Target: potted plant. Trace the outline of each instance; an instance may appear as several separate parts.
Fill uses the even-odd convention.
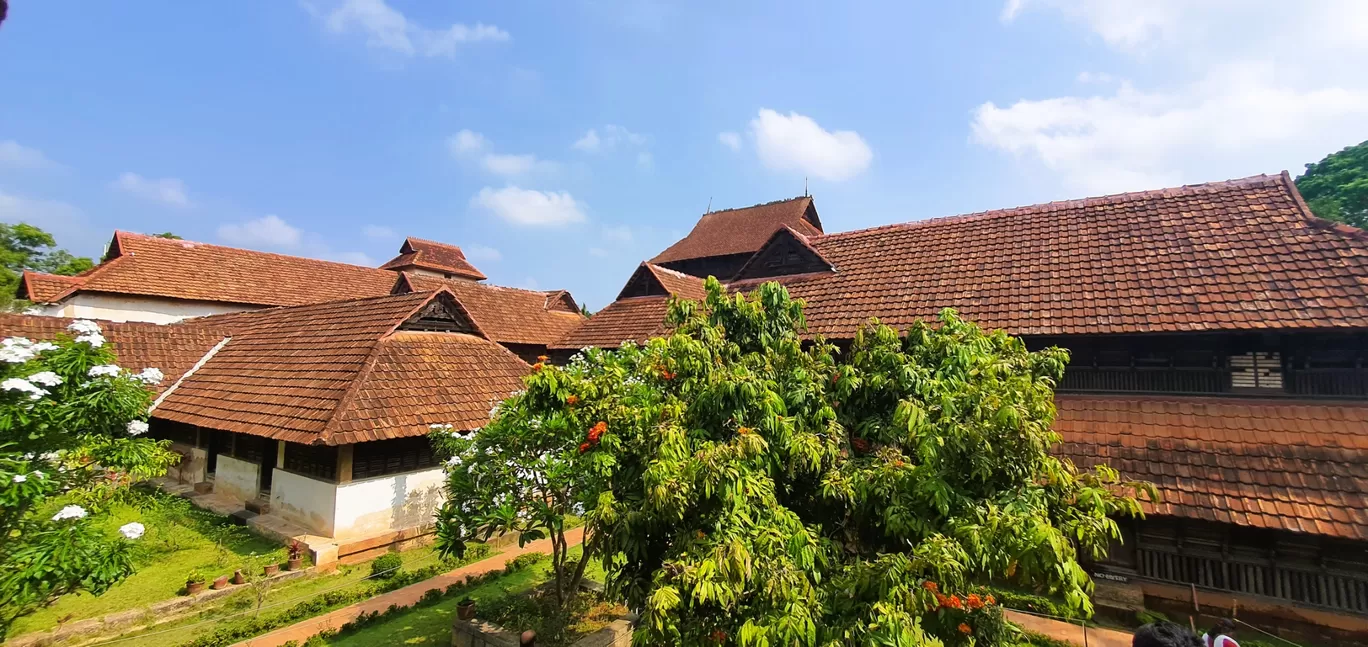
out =
[[[216,578],[211,585],[211,589],[218,590],[223,589],[228,586],[229,576],[223,575]]]
[[[187,577],[186,586],[187,595],[194,595],[203,591],[207,577],[200,570],[192,570]]]
[[[464,620],[470,620],[474,618],[476,610],[476,605],[475,600],[469,597],[464,597],[459,602],[457,606],[457,618]]]
[[[276,575],[279,571],[280,565],[277,563],[268,563],[263,566],[263,574],[268,577]]]
[[[243,569],[236,569],[234,573],[231,580],[232,584],[237,585],[247,584],[247,579],[242,570]]]
[[[303,556],[302,558],[303,549],[303,545],[296,540],[292,540],[289,549],[287,564],[287,569],[291,571],[299,570],[302,566]]]

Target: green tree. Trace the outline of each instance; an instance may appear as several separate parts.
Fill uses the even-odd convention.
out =
[[[133,571],[130,542],[143,535],[141,524],[127,524],[114,533],[106,530],[105,518],[110,505],[136,481],[160,475],[178,458],[167,447],[169,443],[143,437],[151,395],[146,386],[163,378],[154,367],[135,373],[119,368],[96,323],[80,320],[70,325],[75,338],[65,336],[54,342],[35,343],[20,337],[0,341],[0,538],[0,564],[0,640],[16,618],[49,604],[62,595],[83,590],[98,595]]]
[[[1368,140],[1332,154],[1318,162],[1306,165],[1306,172],[1296,179],[1297,187],[1315,215],[1322,218],[1348,224],[1363,229],[1368,229]]]
[[[587,307],[587,305],[581,304],[580,307],[580,313],[586,318],[591,318],[593,314]]]
[[[152,236],[167,239],[178,240],[182,240],[183,238],[171,232],[161,232],[163,233],[154,234]]]
[[[1119,532],[1113,517],[1141,514],[1135,493],[1153,490],[1104,467],[1085,472],[1052,455],[1053,389],[1067,361],[1067,352],[1055,348],[1031,354],[1020,340],[1001,332],[987,333],[946,310],[935,325],[918,323],[903,335],[873,321],[842,352],[822,339],[804,340],[803,306],[775,283],[762,285],[753,298],[728,294],[710,278],[706,303],[673,301],[669,313],[672,335],[608,352],[590,349],[562,368],[544,368],[528,381],[528,391],[515,398],[521,416],[556,422],[557,437],[578,429],[580,443],[572,454],[562,438],[559,455],[571,461],[584,490],[568,497],[586,505],[585,519],[612,589],[641,614],[636,643],[696,645],[993,645],[1009,639],[1000,608],[977,586],[990,581],[1008,582],[1057,594],[1080,612],[1089,612],[1091,582],[1078,563],[1080,555],[1099,557]],[[535,438],[530,428],[514,437]]]
[[[0,223],[0,303],[0,309],[11,309],[21,273],[26,270],[65,275],[75,275],[93,268],[93,261],[89,258],[74,256],[65,250],[55,249],[55,241],[51,234],[37,227],[22,222],[17,224]]]

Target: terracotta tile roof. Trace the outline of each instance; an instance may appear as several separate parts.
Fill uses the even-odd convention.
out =
[[[836,267],[836,271],[783,278],[794,296],[806,300],[809,330],[832,337],[847,337],[872,316],[900,329],[950,306],[981,325],[1024,335],[1090,334],[1292,328],[1368,328],[1368,233],[1313,218],[1285,174],[1024,207],[807,238],[814,248]],[[732,284],[733,289],[750,289],[760,279]]]
[[[442,290],[213,316],[173,325],[227,334],[231,339],[175,390],[169,392],[154,411],[154,417],[207,427],[302,443],[341,444],[356,441],[426,434],[422,421],[474,424],[469,412],[481,408],[487,415],[490,388],[505,393],[510,389],[508,375],[531,369],[509,351],[482,337],[458,332],[409,333],[396,328],[438,299],[444,299],[463,316],[460,305],[448,291]]]
[[[488,285],[460,279],[447,279],[404,272],[394,290],[400,292],[408,290],[427,291],[444,288],[452,292],[490,338],[501,343],[548,345],[585,320],[576,307],[567,307],[562,295],[563,291],[544,292]]]
[[[394,283],[395,273],[373,268],[124,232],[116,232],[105,262],[81,276],[82,281],[65,292],[45,296],[48,302],[61,300],[76,290],[255,305],[292,305],[387,294]]]
[[[1082,467],[1105,462],[1130,477],[1154,483],[1161,492],[1161,503],[1148,506],[1149,513],[1363,540],[1368,538],[1368,404],[1317,402],[1256,401],[1179,397],[1060,396],[1056,398],[1058,414],[1055,426],[1065,440],[1057,451]]]
[[[685,299],[701,300],[706,297],[705,280],[688,275],[656,265],[644,262],[643,267],[649,270],[667,294],[675,295]]]
[[[466,334],[399,331],[383,340],[376,361],[346,408],[338,413],[331,426],[329,444],[338,444],[426,434],[431,424],[452,424],[457,430],[478,429],[487,422],[492,406],[523,386],[522,379],[529,371],[529,366],[507,350],[484,339]]]
[[[110,346],[117,356],[119,365],[132,370],[139,370],[150,367],[161,369],[166,379],[154,389],[159,392],[169,387],[221,340],[221,336],[210,330],[142,323],[122,323],[99,321]],[[67,334],[66,328],[74,319],[30,315],[0,314],[0,337],[22,336],[37,341],[54,339],[60,334]]]
[[[749,207],[711,212],[702,216],[688,235],[649,261],[657,264],[686,259],[754,252],[767,241],[776,229],[786,225],[806,235],[817,235],[823,232],[811,197],[803,196]]]
[[[570,331],[549,346],[554,349],[578,349],[590,346],[605,348],[616,348],[626,341],[644,342],[650,338],[662,335],[666,332],[665,319],[668,308],[668,295],[625,298],[615,301],[596,313],[582,325]]]
[[[17,293],[18,298],[30,300],[39,303],[46,303],[80,285],[85,279],[80,276],[66,276],[27,271],[22,273]]]
[[[472,265],[458,246],[409,237],[405,241],[400,251],[400,255],[381,266],[381,269],[401,270],[420,269],[434,271],[474,280],[483,280],[488,278]]]

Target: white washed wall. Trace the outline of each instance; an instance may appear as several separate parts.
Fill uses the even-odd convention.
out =
[[[41,315],[128,322],[171,323],[185,318],[258,309],[255,306],[151,297],[79,293],[61,303],[37,307]]]
[[[356,481],[338,487],[334,537],[338,539],[357,539],[374,536],[393,531],[431,525],[444,496],[444,471],[441,467],[425,470]]]
[[[242,501],[249,501],[257,498],[260,491],[260,465],[221,454],[216,459],[215,481],[214,490],[216,494],[223,494]]]
[[[334,537],[334,522],[339,488],[335,484],[288,472],[282,469],[274,469],[272,474],[271,513],[308,529],[321,536]]]

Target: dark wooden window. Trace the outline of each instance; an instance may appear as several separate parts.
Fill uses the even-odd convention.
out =
[[[237,433],[234,437],[231,456],[259,464],[268,454],[273,455],[277,452],[277,442],[263,437]]]
[[[356,480],[419,470],[434,467],[436,463],[429,440],[425,437],[416,437],[356,444],[354,449],[353,458],[352,479]]]
[[[337,448],[333,446],[323,446],[305,445],[294,443],[287,443],[285,453],[285,470],[295,473],[327,480],[335,480],[338,460]]]

